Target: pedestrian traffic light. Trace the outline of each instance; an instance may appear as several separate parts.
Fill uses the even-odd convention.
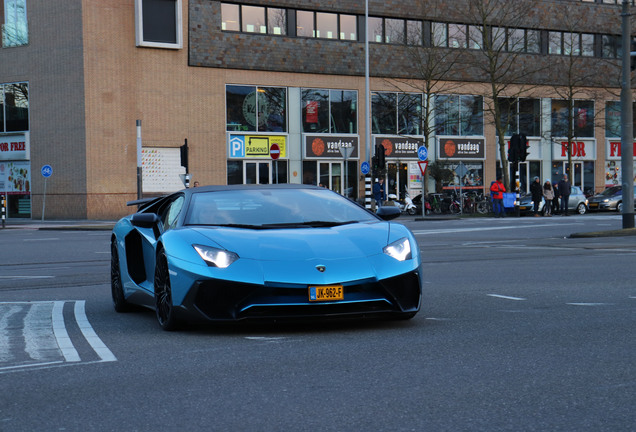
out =
[[[188,172],[188,148],[187,139],[186,139],[184,144],[180,147],[180,156],[181,166],[185,167],[186,175]]]
[[[376,154],[378,170],[379,169],[381,170],[385,168],[385,147],[382,145],[377,145],[376,148]]]

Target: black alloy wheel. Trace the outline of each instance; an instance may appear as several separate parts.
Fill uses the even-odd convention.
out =
[[[131,311],[131,306],[125,299],[121,274],[116,238],[111,239],[111,291],[113,304],[115,311],[120,313]]]
[[[177,321],[174,308],[172,301],[171,289],[167,257],[163,249],[158,254],[156,264],[154,282],[156,309],[156,315],[159,323],[162,328],[167,331],[171,331],[177,329]]]

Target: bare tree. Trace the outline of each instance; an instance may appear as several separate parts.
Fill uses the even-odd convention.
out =
[[[399,92],[416,92],[422,94],[421,134],[424,140],[424,144],[428,150],[434,145],[435,127],[434,97],[439,94],[450,93],[462,84],[448,79],[462,67],[461,58],[461,53],[454,49],[441,47],[442,44],[435,40],[435,34],[427,41],[423,36],[422,27],[412,29],[406,36],[408,62],[404,74],[409,78],[394,78],[385,80]],[[425,182],[425,192],[429,173],[427,172]]]
[[[505,136],[507,123],[503,120],[513,114],[510,110],[510,104],[502,101],[506,98],[527,97],[540,81],[537,76],[548,67],[541,62],[536,61],[527,54],[540,53],[540,30],[527,28],[530,16],[534,15],[534,3],[526,1],[492,0],[470,0],[468,4],[467,20],[475,25],[466,26],[467,39],[473,55],[473,61],[470,66],[475,76],[486,85],[485,96],[485,118],[493,123],[497,134],[499,152],[505,184],[510,184]]]
[[[603,73],[599,73],[598,67],[593,67],[592,61],[595,54],[594,35],[576,32],[580,20],[567,15],[563,17],[566,32],[549,32],[549,54],[555,54],[553,61],[555,67],[549,79],[554,83],[553,90],[556,95],[551,113],[551,126],[549,139],[555,142],[567,139],[566,149],[568,162],[567,171],[568,178],[574,181],[572,170],[573,147],[578,138],[585,137],[593,137],[599,115],[604,112],[605,107],[596,105],[594,101],[601,101],[606,99],[609,94],[619,97],[618,93],[612,91],[604,86],[608,76],[616,76],[616,86],[620,88],[620,68],[616,61],[602,63]],[[618,44],[613,48],[618,50]]]

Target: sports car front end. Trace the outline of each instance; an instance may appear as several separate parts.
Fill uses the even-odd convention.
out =
[[[256,319],[277,320],[289,318],[335,318],[377,316],[411,317],[419,310],[422,290],[419,250],[411,233],[400,225],[382,222],[371,224],[358,224],[327,228],[278,229],[247,232],[240,228],[201,228],[189,230],[187,234],[175,230],[175,245],[167,235],[164,240],[167,250],[179,250],[183,254],[168,254],[173,302],[179,309],[207,320],[218,321]]]

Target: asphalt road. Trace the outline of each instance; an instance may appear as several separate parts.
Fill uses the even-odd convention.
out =
[[[110,302],[108,231],[0,230],[0,431],[291,431],[632,431],[636,429],[636,289],[635,285],[636,237],[569,238],[570,233],[620,229],[621,216],[587,215],[570,217],[404,221],[416,234],[426,262],[423,310],[409,322],[389,322],[252,326],[198,327],[175,333],[161,332],[151,311],[116,315]],[[53,335],[66,344],[52,347]]]

